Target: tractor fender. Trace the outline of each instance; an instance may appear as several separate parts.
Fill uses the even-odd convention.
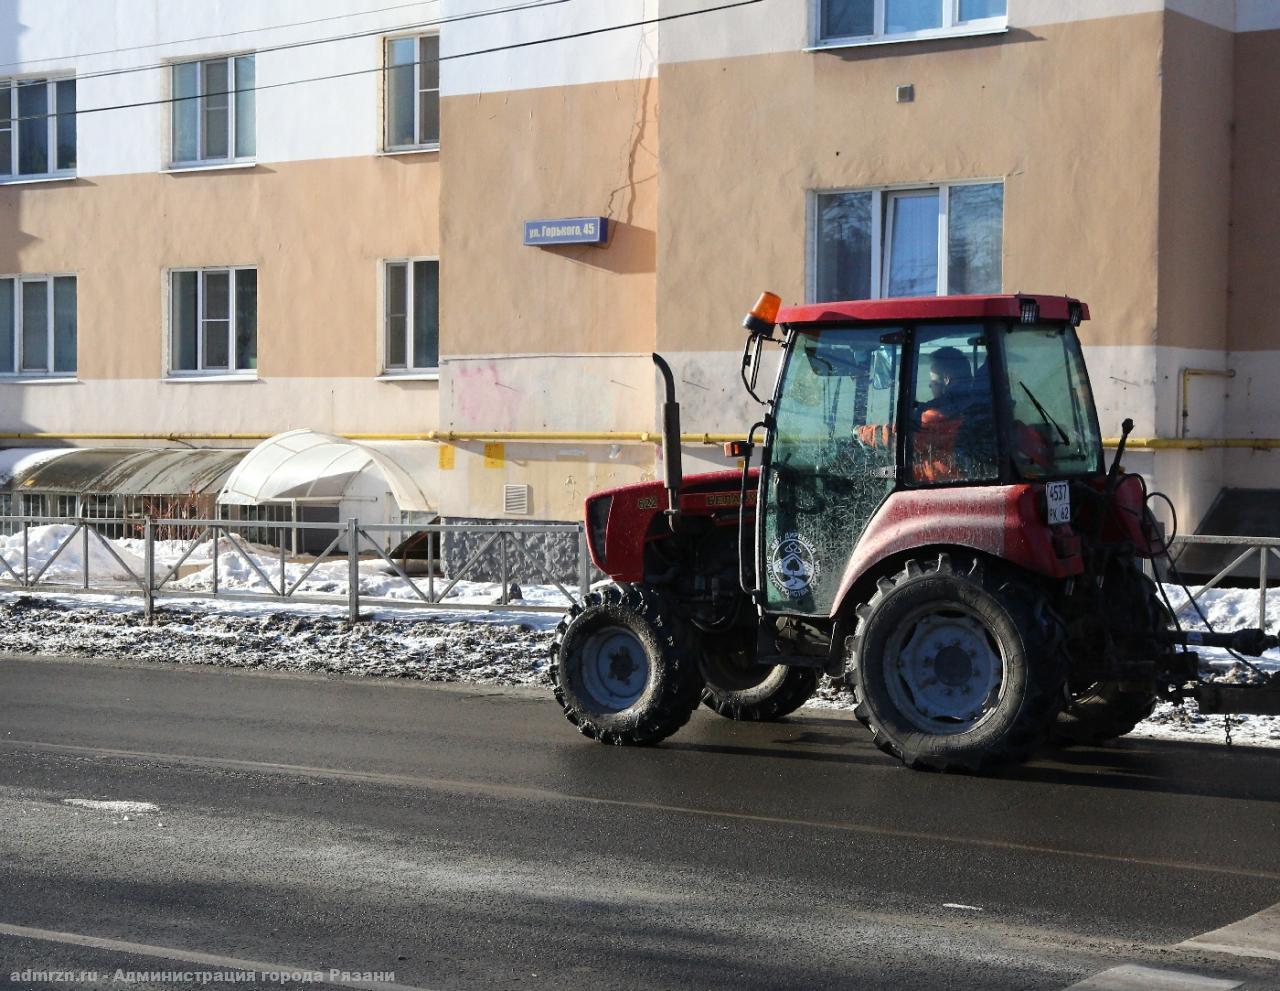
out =
[[[896,568],[903,557],[919,552],[955,549],[970,550],[1052,580],[1082,574],[1084,564],[1069,526],[1048,527],[1041,504],[1043,487],[1025,484],[1002,486],[952,487],[894,491],[881,503],[861,535],[842,577],[831,616],[839,616],[852,609],[862,585],[881,574],[886,566]]]

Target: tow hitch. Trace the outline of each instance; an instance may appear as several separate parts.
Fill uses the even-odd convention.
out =
[[[1191,688],[1185,695],[1195,699],[1201,712],[1207,714],[1239,714],[1280,715],[1280,677],[1273,673],[1263,681],[1249,684],[1201,683]],[[1246,656],[1259,657],[1264,651],[1280,647],[1280,638],[1256,628],[1217,633],[1194,631],[1183,631],[1172,635],[1174,642],[1190,646],[1224,648]]]

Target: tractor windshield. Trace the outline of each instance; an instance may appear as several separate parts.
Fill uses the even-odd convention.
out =
[[[1101,442],[1093,399],[1078,338],[1073,328],[1065,324],[1010,325],[1003,343],[1012,424],[1011,441],[1014,464],[1023,478],[1033,479],[1101,473],[1103,469]]]

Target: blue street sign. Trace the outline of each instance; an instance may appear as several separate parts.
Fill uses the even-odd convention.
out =
[[[603,216],[534,220],[524,221],[524,244],[533,246],[575,244],[585,244],[604,245],[608,240],[608,220]]]

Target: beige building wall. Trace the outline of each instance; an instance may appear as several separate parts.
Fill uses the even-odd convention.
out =
[[[1184,368],[1223,370],[1227,367],[1232,129],[1234,111],[1233,64],[1236,35],[1229,29],[1173,11],[1164,13],[1160,123],[1159,223],[1154,426],[1158,437],[1223,437],[1228,380],[1203,374],[1184,381],[1189,415],[1183,419]],[[1173,498],[1184,525],[1193,524],[1208,510],[1224,483],[1224,451],[1164,451],[1154,460],[1153,483]]]
[[[1158,183],[1161,13],[1016,30],[989,38],[811,53],[799,52],[663,66],[663,162],[659,235],[659,347],[668,350],[738,348],[741,316],[762,288],[773,288],[787,303],[804,301],[806,269],[806,190],[989,178],[1005,181],[1004,289],[1072,293],[1089,300],[1095,320],[1084,328],[1089,343],[1150,344],[1154,336],[1158,220],[1153,192]],[[895,103],[896,86],[914,84],[915,102]],[[719,143],[700,139],[707,132],[726,135]]]
[[[123,433],[276,432],[299,426],[350,432],[425,431],[438,425],[434,383],[380,382],[380,259],[406,255],[439,255],[440,166],[433,155],[318,160],[184,174],[143,173],[83,178],[64,183],[0,186],[0,273],[70,272],[78,275],[78,382],[70,385],[0,383],[0,419],[7,433],[29,428],[48,433],[106,430]],[[258,270],[258,377],[237,383],[167,380],[167,270],[174,267],[250,265]]]
[[[653,372],[657,255],[656,243],[659,149],[659,82],[649,78],[446,97],[442,102],[442,130],[468,138],[442,146],[441,239],[448,246],[441,269],[441,426],[448,431],[609,433],[653,430]],[[503,484],[529,485],[531,517],[578,519],[584,497],[594,490],[653,477],[654,445],[627,441],[593,443],[580,439],[540,442],[458,443],[440,474],[442,507],[453,516],[502,516]],[[522,243],[524,220],[593,215],[609,218],[608,246],[529,247]]]
[[[1233,83],[1235,105],[1230,244],[1231,278],[1227,361],[1237,374],[1228,382],[1227,429],[1230,436],[1241,438],[1280,438],[1280,314],[1280,185],[1275,180],[1280,153],[1280,115],[1275,112],[1275,96],[1280,93],[1280,30],[1259,30],[1236,36]],[[1280,469],[1280,451],[1240,449],[1228,452],[1226,461],[1229,483],[1245,487],[1276,487]]]

